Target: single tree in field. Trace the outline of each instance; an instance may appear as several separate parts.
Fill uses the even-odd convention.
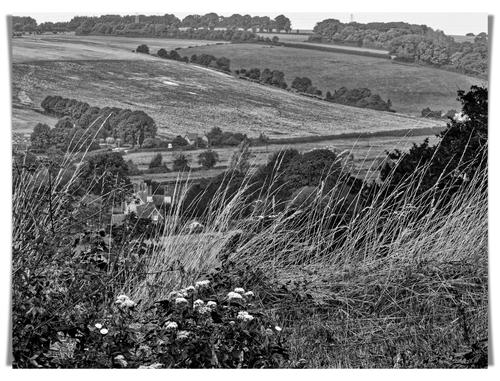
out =
[[[213,168],[219,160],[219,157],[217,152],[212,150],[207,150],[199,154],[198,158],[198,162],[203,168],[208,169]]]
[[[178,154],[175,158],[173,162],[173,170],[176,171],[187,171],[190,169],[189,165],[189,161],[187,157],[183,154]]]
[[[142,44],[137,47],[136,52],[140,53],[149,54],[149,47],[147,45],[143,44]]]

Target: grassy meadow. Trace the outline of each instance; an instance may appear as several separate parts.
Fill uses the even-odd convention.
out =
[[[379,58],[295,48],[250,44],[226,45],[181,49],[179,53],[183,55],[206,53],[217,57],[224,56],[230,59],[232,70],[252,67],[276,69],[284,72],[287,83],[290,85],[295,77],[307,76],[312,80],[313,84],[324,92],[328,90],[333,91],[343,86],[350,88],[367,87],[375,93],[379,93],[383,99],[390,99],[396,111],[413,115],[420,115],[421,110],[426,107],[436,110],[458,109],[459,105],[455,98],[457,89],[468,89],[471,85],[484,83],[484,81],[465,75],[427,67],[394,63],[390,60]]]
[[[202,67],[131,52],[137,46],[138,40],[132,39],[125,48],[124,38],[91,37],[92,45],[76,42],[76,36],[47,37],[41,46],[27,38],[13,38],[13,62],[12,78],[13,90],[14,122],[19,119],[17,110],[37,108],[46,95],[59,95],[70,98],[77,98],[92,105],[121,107],[143,110],[156,121],[160,134],[171,136],[188,132],[205,132],[216,126],[224,130],[243,132],[251,136],[257,136],[262,132],[271,137],[284,136],[327,135],[356,132],[433,127],[445,123],[402,115],[333,104],[295,94],[282,90],[236,79],[231,76]],[[158,46],[182,46],[183,40],[166,40],[154,39]],[[19,56],[26,57],[26,48],[39,60],[19,62]],[[117,48],[121,59],[111,59]],[[38,122],[37,114],[33,114],[32,127]],[[239,45],[235,48],[248,49],[248,45]],[[73,48],[80,51],[76,59]],[[21,126],[13,124],[14,131]],[[77,85],[79,94],[74,93]],[[26,121],[21,125],[26,127]]]

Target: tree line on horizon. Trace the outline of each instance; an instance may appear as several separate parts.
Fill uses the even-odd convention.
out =
[[[172,14],[145,16],[147,15],[128,15],[76,16],[67,22],[45,22],[38,25],[35,19],[27,17],[12,16],[13,31],[18,32],[55,32],[74,31],[78,34],[115,34],[119,35],[138,34],[160,36],[179,33],[179,28],[194,29],[192,30],[203,29],[209,31],[215,31],[215,29],[224,29],[228,31],[235,31],[235,30],[256,32],[291,31],[291,22],[289,18],[283,15],[279,15],[273,19],[268,16],[257,16],[234,14],[227,17],[212,12],[204,15],[191,14],[181,19]]]
[[[457,42],[452,36],[447,35],[442,31],[433,29],[425,25],[419,25],[402,22],[375,22],[363,24],[355,22],[343,23],[336,19],[327,19],[317,23],[313,30],[314,34],[309,37],[309,41],[342,44],[353,46],[388,50],[395,60],[404,62],[421,63],[474,75],[487,75],[488,47],[488,36],[485,32],[475,36],[474,41]]]

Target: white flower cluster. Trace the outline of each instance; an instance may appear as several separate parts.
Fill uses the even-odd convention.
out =
[[[217,303],[214,301],[208,301],[206,305],[208,305],[206,306],[213,310],[214,309],[217,307]]]
[[[239,320],[241,320],[244,322],[248,322],[253,320],[255,318],[247,312],[245,311],[240,311],[237,316],[238,321]]]
[[[195,283],[195,288],[201,290],[208,288],[210,284],[210,281],[208,280],[203,280]]]
[[[133,301],[126,295],[123,294],[118,296],[115,302],[115,304],[117,304],[119,308],[132,308],[136,306],[138,304],[137,303]]]
[[[242,300],[243,298],[241,294],[236,292],[230,292],[227,294],[227,298],[231,301],[232,300]]]
[[[178,329],[178,324],[175,322],[169,322],[171,321],[164,323],[164,328],[168,331],[174,331]]]
[[[240,300],[244,298],[246,299],[250,299],[254,297],[254,292],[250,291],[245,292],[244,288],[238,287],[233,290],[227,294],[228,299],[231,300]]]
[[[193,302],[193,308],[194,310],[198,310],[204,306],[205,304],[204,300],[198,299]]]

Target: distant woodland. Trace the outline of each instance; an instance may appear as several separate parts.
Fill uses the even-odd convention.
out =
[[[326,19],[316,24],[313,36],[309,36],[310,41],[343,44],[362,47],[384,49],[388,50],[395,60],[431,65],[448,69],[452,69],[466,74],[481,75],[487,75],[488,47],[488,37],[487,33],[481,33],[474,37],[474,42],[456,42],[453,37],[447,35],[441,31],[433,29],[425,25],[418,25],[399,22],[380,23],[376,22],[364,24],[354,22],[350,23],[343,23],[335,19]]]

